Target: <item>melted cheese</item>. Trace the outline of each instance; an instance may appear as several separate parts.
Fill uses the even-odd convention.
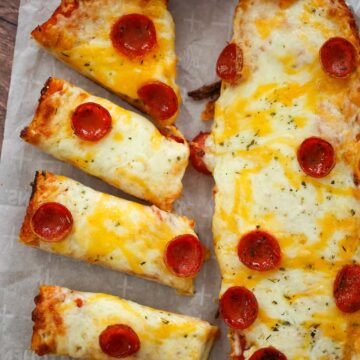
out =
[[[216,185],[216,205],[213,223],[215,246],[223,278],[221,294],[230,286],[243,285],[253,291],[259,303],[260,313],[255,323],[243,332],[247,339],[246,360],[259,348],[273,345],[292,360],[297,359],[354,359],[360,354],[352,352],[353,344],[349,343],[349,328],[360,321],[360,314],[345,315],[336,309],[332,293],[335,275],[343,265],[360,261],[359,242],[360,215],[359,190],[354,183],[353,176],[357,162],[348,162],[347,151],[355,149],[356,135],[360,133],[360,127],[356,117],[360,115],[359,106],[352,99],[351,93],[359,87],[360,70],[346,81],[329,78],[320,67],[318,52],[320,47],[331,36],[343,36],[359,46],[345,17],[340,27],[337,20],[329,14],[337,5],[325,0],[294,0],[285,7],[278,1],[241,1],[235,19],[234,39],[243,49],[246,75],[237,86],[223,85],[222,93],[216,105],[215,123],[212,130],[212,136],[207,145],[211,148],[212,164]],[[264,273],[258,273],[245,267],[237,256],[237,245],[242,234],[260,228],[271,233],[278,239],[282,252],[281,270]],[[328,177],[321,179],[310,178],[303,173],[296,158],[297,149],[304,138],[318,136],[327,140],[335,147],[336,165]],[[240,355],[236,337],[232,336],[235,354]]]
[[[67,355],[72,357],[93,360],[107,360],[111,358],[101,351],[98,338],[101,332],[109,326],[115,324],[124,324],[131,327],[138,335],[141,345],[139,352],[126,359],[149,360],[166,360],[175,358],[193,360],[207,360],[217,329],[206,322],[198,319],[153,309],[111,295],[80,292],[58,287],[53,287],[52,295],[46,297],[46,301],[50,302],[56,298],[61,301],[51,308],[47,308],[46,303],[38,305],[43,307],[44,318],[50,318],[48,313],[56,313],[58,321],[65,327],[65,331],[46,331],[54,325],[46,322],[45,329],[40,329],[43,343],[54,343],[53,353],[57,355]],[[42,287],[41,292],[47,291],[51,287]],[[76,306],[80,299],[81,306]]]
[[[79,1],[79,7],[66,17],[59,15],[56,23],[45,27],[39,35],[33,34],[37,41],[59,59],[68,64],[84,75],[92,79],[121,96],[129,97],[132,103],[138,100],[137,90],[144,84],[150,81],[160,81],[171,86],[180,98],[178,87],[175,83],[176,69],[175,39],[173,19],[168,11],[164,0],[153,0],[149,1],[137,0],[113,0],[99,2]],[[154,23],[157,36],[157,45],[153,51],[146,55],[143,59],[137,60],[130,59],[119,52],[113,47],[110,37],[111,27],[121,16],[132,13],[138,13],[148,16]]]
[[[182,144],[162,136],[154,125],[138,114],[126,110],[104,99],[93,96],[78,88],[62,80],[52,78],[51,82],[62,84],[62,89],[48,96],[42,100],[34,118],[28,129],[27,141],[39,147],[44,151],[85,171],[97,177],[130,194],[149,201],[165,209],[170,209],[173,201],[180,196],[182,189],[181,180],[188,163],[189,151],[187,143]],[[85,102],[94,102],[100,104],[110,112],[112,119],[112,129],[104,138],[96,142],[87,142],[82,140],[74,134],[71,125],[71,117],[75,108]],[[51,115],[46,112],[48,108],[52,109]]]
[[[43,250],[83,260],[152,280],[171,286],[185,294],[192,294],[194,290],[193,279],[177,277],[168,270],[163,260],[163,255],[169,241],[180,234],[189,234],[196,235],[193,229],[193,222],[186,218],[162,211],[155,207],[145,206],[96,191],[68,178],[47,173],[39,178],[35,197],[31,204],[32,211],[36,210],[43,202],[57,202],[67,207],[72,214],[74,222],[73,230],[70,235],[60,242],[53,243],[42,241],[33,234],[34,239],[29,239],[24,234],[20,236],[22,242],[37,246]]]

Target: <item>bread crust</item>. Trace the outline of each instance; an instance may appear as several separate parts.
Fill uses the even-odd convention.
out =
[[[29,126],[27,126],[21,131],[20,136],[23,140],[36,146],[41,140],[41,136],[47,137],[51,137],[53,132],[50,126],[49,127],[50,121],[49,120],[53,117],[56,110],[58,104],[53,101],[47,101],[52,95],[58,92],[61,93],[63,88],[64,82],[59,79],[54,78],[50,77],[46,82],[41,90],[40,97],[38,101],[38,105],[32,122]]]

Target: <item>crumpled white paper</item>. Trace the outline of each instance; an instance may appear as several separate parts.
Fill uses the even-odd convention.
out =
[[[32,331],[31,312],[34,306],[33,299],[40,284],[55,284],[83,291],[104,292],[120,296],[149,306],[199,317],[222,327],[222,336],[215,344],[210,360],[225,360],[229,351],[225,328],[217,317],[217,300],[220,284],[220,275],[214,255],[206,263],[197,280],[195,297],[183,297],[176,294],[174,290],[161,285],[69,259],[26,247],[17,243],[17,238],[31,190],[29,184],[33,179],[35,170],[44,169],[73,178],[98,190],[129,198],[115,189],[69,165],[64,164],[44,154],[19,139],[19,132],[32,118],[42,86],[49,76],[56,76],[67,80],[95,94],[109,99],[125,107],[131,108],[118,98],[70,69],[37,47],[30,37],[31,30],[48,18],[61,0],[22,0],[21,2],[12,76],[1,161],[0,188],[0,345],[2,360],[22,360],[39,359],[28,350]],[[232,19],[237,0],[172,0],[169,5],[177,26],[178,80],[184,101],[177,125],[189,140],[201,130],[208,130],[211,125],[199,121],[204,104],[194,102],[185,95],[188,91],[215,80],[214,68],[217,57],[232,33]],[[213,254],[211,224],[213,205],[212,193],[213,179],[196,173],[190,166],[184,179],[184,196],[176,203],[174,211],[195,219],[200,237]],[[356,13],[360,16],[360,0],[348,0]]]

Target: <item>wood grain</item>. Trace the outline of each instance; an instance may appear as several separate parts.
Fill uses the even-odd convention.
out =
[[[6,111],[8,93],[11,71],[17,24],[18,14],[19,0],[1,0],[0,3],[0,154],[1,152],[1,147],[3,139],[3,135]]]

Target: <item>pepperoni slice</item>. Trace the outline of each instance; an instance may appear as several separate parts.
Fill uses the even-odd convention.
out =
[[[253,270],[262,271],[267,271],[275,269],[280,265],[281,255],[280,247],[277,240],[273,236],[266,232],[257,230],[248,233],[243,236],[239,242],[238,247],[238,255],[241,262],[246,266]]]
[[[164,258],[165,263],[169,270],[177,276],[186,278],[195,277],[200,270],[204,259],[204,250],[202,245],[198,238],[193,235],[189,234],[185,234],[176,237],[168,243],[165,253]]]
[[[111,357],[120,358],[125,358],[134,354],[138,352],[140,348],[140,341],[137,335],[132,328],[126,325],[120,324],[116,324],[107,327],[99,336],[99,342],[101,350],[106,354]]]
[[[360,310],[360,265],[345,265],[339,272],[334,283],[334,289],[333,293],[335,298],[336,306],[342,311],[346,313],[352,313]]]
[[[243,55],[242,51],[240,47],[234,43],[231,43],[225,47],[221,53],[217,61],[216,70],[218,76],[223,80],[232,83],[236,82],[241,76],[241,72],[243,67]]]
[[[88,102],[80,105],[76,108],[72,116],[72,127],[76,135],[83,140],[88,141],[98,141],[104,137],[111,129],[112,119],[110,114],[107,109],[96,103]]]
[[[32,217],[31,222],[32,228],[35,234],[39,236],[42,240],[50,242],[55,242],[63,240],[70,232],[72,228],[73,224],[73,219],[70,211],[66,207],[61,204],[54,202],[49,202],[41,205],[36,211]]]
[[[211,173],[207,167],[204,161],[205,151],[205,144],[207,139],[210,134],[209,132],[200,132],[190,143],[190,160],[191,162],[193,167],[198,171],[206,175],[211,175]]]
[[[326,41],[323,45],[320,50],[320,58],[323,69],[327,74],[333,77],[338,78],[345,78],[355,71],[357,66],[357,59],[356,50],[353,44],[347,40],[343,38],[339,37],[335,37]]]
[[[298,161],[303,171],[308,175],[315,178],[319,178],[326,177],[331,171],[335,165],[335,153],[333,148],[331,144],[324,140],[320,138],[316,137],[311,137],[305,140],[304,140],[299,149],[297,155]]]
[[[258,312],[258,304],[255,296],[251,291],[244,287],[235,286],[228,289],[223,295],[220,301],[220,311],[223,318],[226,324],[233,329],[238,330],[242,330],[248,328],[256,320]]]
[[[281,352],[273,347],[269,347],[263,348],[258,350],[251,356],[249,360],[287,360],[287,357]]]
[[[153,21],[148,17],[144,15],[135,13],[122,16],[113,26],[110,35],[111,40],[114,47],[118,51],[131,59],[144,57],[147,54],[156,46],[157,42],[156,30]]]
[[[166,120],[170,118],[175,115],[178,110],[178,99],[176,94],[174,90],[169,86],[159,81],[156,81],[145,84],[137,92],[139,97],[144,103],[146,108],[150,115],[156,119],[161,121]]]
[[[165,127],[161,128],[159,128],[159,132],[164,136],[177,142],[180,143],[184,144],[185,142],[185,140],[179,136],[178,136],[175,134],[169,129]]]

